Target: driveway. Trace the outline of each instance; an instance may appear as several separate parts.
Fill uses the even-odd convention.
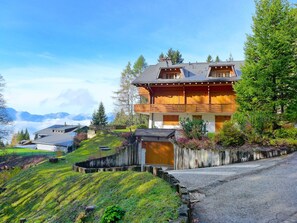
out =
[[[184,185],[188,188],[191,193],[191,200],[193,203],[193,222],[214,223],[233,223],[254,223],[297,222],[297,152],[291,155],[276,158],[217,167],[186,170],[169,171],[169,173],[175,176]]]

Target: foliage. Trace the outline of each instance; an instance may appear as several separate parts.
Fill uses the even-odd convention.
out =
[[[105,113],[105,109],[103,104],[101,101],[97,111],[94,111],[93,115],[92,116],[92,125],[103,127],[105,127],[107,124],[107,117]]]
[[[275,139],[270,139],[269,142],[270,146],[273,146],[282,148],[286,148],[297,149],[297,139],[295,138],[279,138]]]
[[[20,167],[16,167],[13,169],[2,171],[0,171],[0,186],[4,185],[7,181],[17,175],[21,170],[21,168]]]
[[[76,148],[80,146],[81,142],[88,139],[87,133],[81,132],[77,134],[74,138],[74,144]]]
[[[8,125],[11,123],[10,117],[9,119],[7,112],[6,111],[6,103],[3,94],[4,89],[5,85],[5,83],[4,79],[1,74],[0,77],[0,138],[1,142],[6,136],[7,138],[8,132],[7,128],[4,127]]]
[[[138,124],[138,123],[146,120],[138,114],[134,115],[134,104],[138,102],[139,100],[137,88],[133,84],[132,86],[132,81],[142,73],[147,66],[144,57],[141,55],[136,61],[133,66],[133,68],[131,67],[131,63],[129,62],[121,74],[120,85],[118,90],[114,94],[114,98],[116,107],[116,116],[113,124],[122,125],[129,125]]]
[[[242,73],[241,80],[235,84],[236,99],[239,106],[237,110],[241,113],[251,113],[256,112],[275,117],[272,120],[274,129],[277,128],[277,121],[289,117],[292,112],[296,114],[296,109],[297,99],[296,95],[297,91],[297,82],[296,67],[297,61],[296,52],[297,27],[296,18],[294,18],[288,1],[284,0],[258,0],[256,3],[256,12],[253,18],[252,35],[248,35],[245,45],[245,63],[242,69]]]
[[[117,205],[111,205],[113,206],[108,206],[105,210],[100,222],[103,223],[113,223],[117,222],[122,219],[125,214],[125,211]]]
[[[273,134],[275,138],[288,138],[297,139],[297,128],[291,127],[293,128],[281,128],[274,131]]]
[[[217,57],[216,55],[215,62],[221,62],[221,60],[218,55]]]
[[[161,61],[167,58],[171,59],[171,61],[173,65],[176,64],[182,63],[184,59],[183,60],[182,55],[178,50],[174,50],[172,48],[168,49],[168,50],[166,55],[163,54],[165,53],[161,53],[159,56],[159,61]]]
[[[234,146],[240,146],[244,144],[245,143],[244,136],[238,127],[234,126],[236,125],[230,121],[225,121],[227,122],[224,122],[223,126],[216,138],[217,143],[225,147]]]
[[[18,133],[13,134],[11,142],[11,145],[14,146],[16,145],[23,140],[30,140],[30,136],[28,131],[26,127],[25,132],[22,128],[22,130],[17,132]]]
[[[92,214],[83,220],[88,223],[95,222],[99,222],[107,206],[117,204],[127,211],[122,222],[168,222],[168,220],[177,218],[177,211],[180,201],[174,190],[165,182],[149,173],[142,173],[129,171],[121,172],[102,172],[90,174],[83,174],[72,171],[72,165],[76,162],[85,160],[91,155],[98,156],[96,155],[106,156],[114,153],[116,147],[120,145],[122,139],[111,135],[100,135],[88,140],[83,141],[81,147],[73,152],[66,155],[65,160],[61,160],[55,165],[45,162],[34,167],[22,171],[8,181],[4,186],[8,189],[0,195],[0,222],[15,222],[22,217],[26,217],[27,221],[36,223],[45,222],[51,223],[58,222],[75,222],[88,205],[95,205],[96,208]],[[112,149],[109,151],[100,151],[97,145],[105,145]]]
[[[213,62],[213,59],[211,55],[208,55],[207,60],[206,58],[206,62],[211,63],[209,62]]]
[[[188,118],[184,118],[186,119],[181,119],[180,122],[182,128],[186,136],[191,139],[201,139],[204,134],[205,136],[206,130],[205,122],[203,120],[199,120],[193,119],[195,120],[191,120]]]
[[[185,138],[181,137],[176,140],[176,144],[180,147],[182,148],[197,149],[197,150],[202,149],[210,149],[214,148],[214,144],[213,141],[209,140],[209,139],[204,137],[200,139],[193,139]]]

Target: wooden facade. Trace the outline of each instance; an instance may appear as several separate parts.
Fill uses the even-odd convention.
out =
[[[136,104],[134,107],[135,112],[140,113],[234,113],[236,109],[235,102],[235,93],[231,83],[227,84],[222,84],[187,86],[155,86],[148,88],[143,87],[139,87],[139,92],[141,92],[141,95],[149,99],[146,104]]]
[[[146,150],[146,157],[145,155],[146,164],[159,164],[173,166],[174,164],[174,151],[173,144],[170,142],[143,142],[143,148],[147,149]]]

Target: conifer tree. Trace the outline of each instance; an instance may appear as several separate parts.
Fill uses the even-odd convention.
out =
[[[296,110],[292,109],[297,103],[297,81],[296,66],[297,62],[296,49],[296,44],[297,34],[296,30],[297,24],[289,4],[287,0],[257,0],[255,16],[253,17],[252,34],[248,36],[245,45],[245,63],[242,69],[241,81],[235,85],[235,89],[237,97],[237,102],[239,106],[238,111],[242,113],[255,112],[260,112],[266,116],[270,115],[275,118],[281,118],[287,112],[294,111],[296,114]]]
[[[211,63],[209,62],[213,62],[212,56],[210,55],[209,54],[206,60],[206,62]]]
[[[97,111],[94,112],[92,118],[92,123],[93,125],[103,127],[107,125],[107,117],[105,113],[105,109],[103,104],[101,101]]]

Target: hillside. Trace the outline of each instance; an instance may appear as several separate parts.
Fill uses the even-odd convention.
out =
[[[23,171],[9,181],[5,186],[8,189],[0,195],[0,222],[18,222],[20,218],[26,218],[28,223],[49,222],[62,223],[79,222],[78,217],[83,213],[86,206],[91,205],[96,205],[95,212],[84,222],[99,222],[104,211],[107,206],[117,204],[126,211],[123,222],[164,222],[177,216],[177,210],[180,201],[178,197],[168,184],[148,173],[141,173],[128,171],[124,172],[106,172],[90,174],[83,174],[72,171],[72,163],[100,155],[98,145],[108,145],[113,150],[101,153],[101,155],[107,155],[113,153],[115,147],[119,145],[121,141],[113,136],[109,135],[103,135],[84,142],[81,148],[66,156],[64,160],[56,164],[45,162],[35,167]]]

